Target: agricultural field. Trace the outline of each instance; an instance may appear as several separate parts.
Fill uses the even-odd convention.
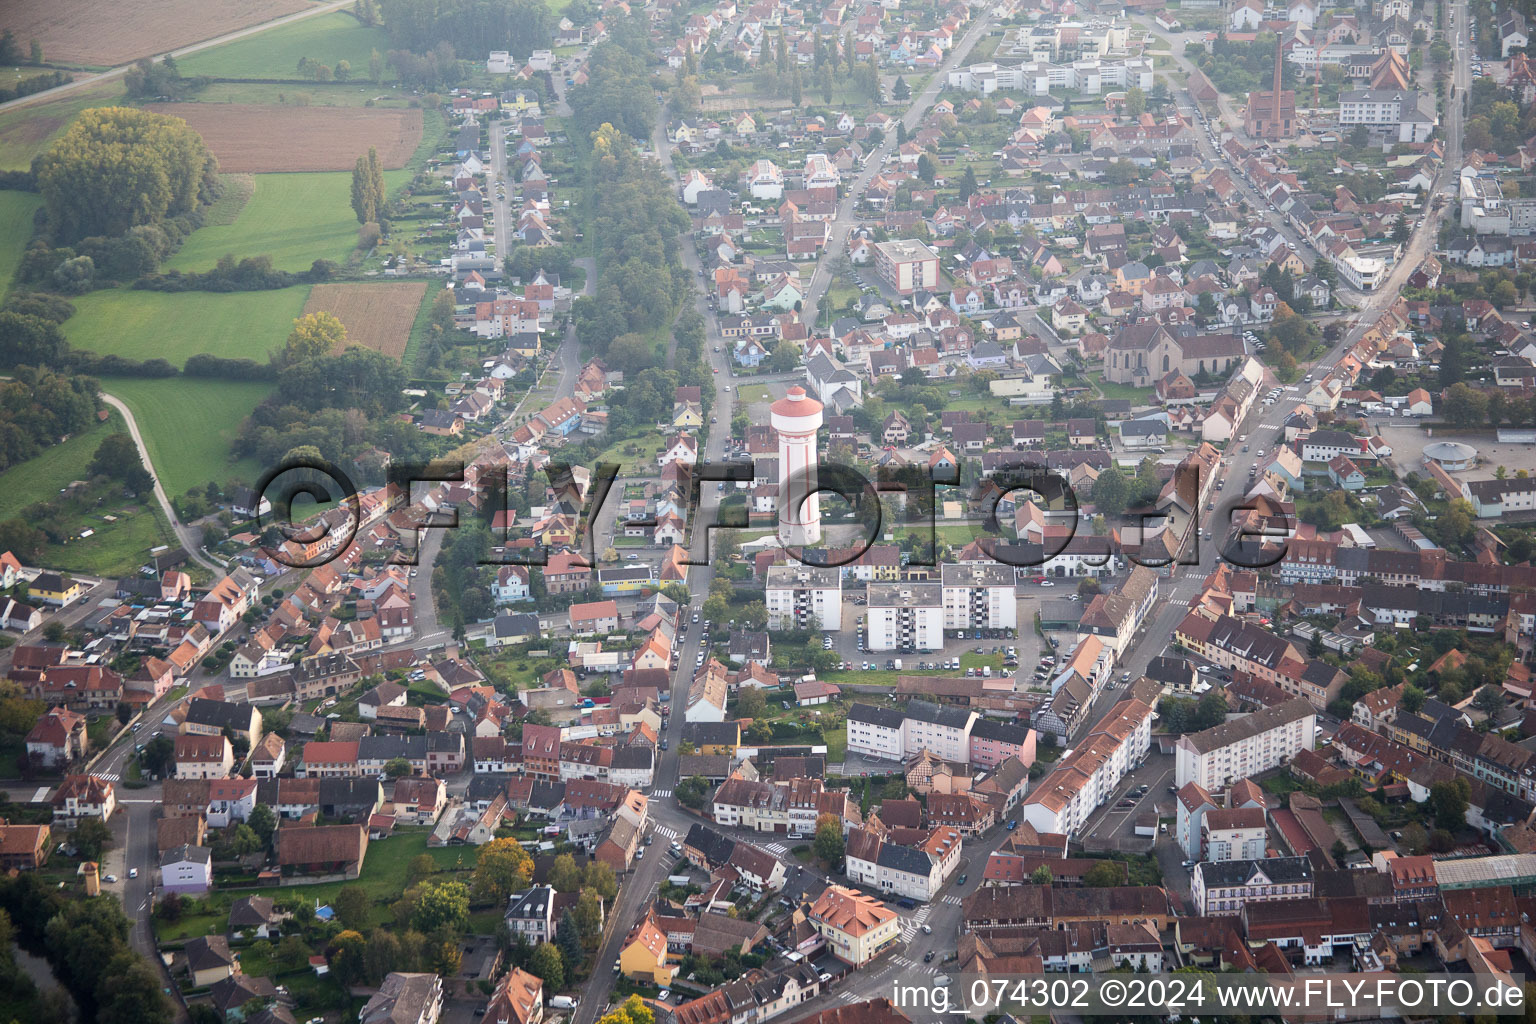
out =
[[[188,271],[208,271],[223,255],[247,256],[270,255],[276,268],[295,272],[307,270],[316,258],[343,262],[356,245],[358,225],[350,205],[350,172],[321,174],[265,174],[255,176],[253,194],[233,222],[221,225],[207,225],[193,233],[179,252],[168,262],[168,267]],[[408,171],[385,171],[386,184],[392,189],[406,179]]]
[[[11,191],[0,191],[0,296],[8,289],[33,229],[32,225],[35,212],[41,205],[41,198],[34,194]]]
[[[339,11],[290,23],[250,37],[200,51],[178,62],[185,76],[206,76],[230,79],[281,79],[308,80],[308,76],[298,71],[298,61],[306,57],[336,69],[342,60],[349,64],[351,79],[366,79],[371,52],[376,49],[382,54],[392,48],[387,34],[381,27],[367,28],[350,14]]]
[[[305,313],[325,311],[336,315],[347,329],[347,346],[359,345],[398,359],[404,355],[413,325],[427,289],[427,282],[399,282],[395,283],[319,284],[314,286],[304,308]]]
[[[190,355],[206,353],[231,358],[249,358],[264,362],[269,351],[280,348],[302,310],[309,288],[302,285],[274,291],[222,293],[204,292],[169,293],[143,290],[115,289],[94,291],[74,300],[78,312],[64,324],[64,332],[73,347],[135,359],[163,358],[180,367]]]
[[[43,99],[0,112],[0,170],[24,170],[30,168],[33,158],[45,150],[81,111],[87,108],[113,105],[121,101],[122,89],[120,82],[110,81],[82,87],[59,97]]]
[[[252,461],[231,459],[230,447],[242,420],[271,391],[271,383],[178,378],[142,379],[104,379],[102,388],[128,405],[145,440],[154,467],[168,495],[181,495],[192,487],[237,478],[253,484],[262,470]]]
[[[202,137],[225,173],[251,172],[350,171],[359,155],[365,154],[370,146],[377,147],[384,168],[403,168],[421,142],[423,122],[421,110],[252,105],[239,103],[150,104],[146,109],[186,120]]]
[[[309,8],[307,0],[136,0],[132,3],[102,5],[92,0],[18,0],[0,7],[0,29],[11,29],[24,46],[34,39],[40,40],[46,61],[92,67],[112,67],[145,56],[162,53]]]

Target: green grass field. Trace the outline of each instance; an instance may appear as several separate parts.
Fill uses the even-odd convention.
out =
[[[436,861],[440,873],[430,877],[432,881],[467,880],[467,872],[474,868],[477,849],[462,847],[428,847],[429,830],[422,828],[403,828],[387,839],[369,843],[359,878],[354,881],[248,889],[219,890],[199,901],[199,913],[185,916],[173,923],[155,919],[156,936],[163,942],[174,942],[197,936],[222,932],[227,925],[229,904],[241,896],[258,894],[280,899],[285,895],[296,894],[312,904],[316,899],[324,906],[345,886],[360,886],[375,903],[370,912],[370,926],[389,920],[388,904],[399,898],[407,887],[409,862],[416,856],[426,853]]]
[[[46,546],[41,561],[53,567],[98,575],[121,575],[130,573],[145,561],[150,547],[173,542],[173,534],[156,506],[148,498],[137,504],[122,500],[109,501],[80,513],[68,512],[59,527],[67,527],[72,538],[66,543]],[[29,505],[57,498],[64,487],[87,476],[87,468],[98,446],[109,434],[126,431],[122,417],[113,410],[109,419],[74,435],[61,444],[50,447],[37,456],[0,473],[0,521],[20,516]],[[79,537],[87,528],[92,531],[91,537]]]
[[[194,486],[237,477],[254,484],[261,468],[249,460],[232,460],[228,451],[241,421],[269,392],[272,385],[262,382],[242,382],[201,379],[167,378],[163,379],[111,379],[103,381],[104,390],[128,404],[145,439],[152,462],[169,496],[181,495]]]
[[[179,366],[191,355],[209,353],[226,357],[265,360],[269,351],[281,347],[292,328],[292,321],[299,316],[310,291],[309,286],[302,285],[274,291],[222,293],[208,292],[171,293],[120,289],[95,291],[74,299],[78,312],[63,326],[70,343],[77,348],[136,359],[163,358]]]
[[[104,506],[93,513],[77,516],[69,523],[74,536],[65,543],[45,545],[40,562],[52,567],[100,576],[120,576],[130,574],[149,559],[150,549],[160,545],[177,543],[173,532],[151,498],[137,504],[127,501],[120,505]],[[78,535],[88,529],[92,531],[91,536],[82,538]],[[116,521],[106,522],[103,515],[112,515]]]
[[[4,294],[9,287],[28,241],[32,237],[34,212],[41,206],[41,198],[34,194],[12,191],[0,191],[0,295]]]
[[[211,268],[220,257],[230,253],[238,257],[270,255],[276,268],[291,271],[307,270],[316,258],[343,261],[356,245],[358,225],[350,205],[350,172],[325,173],[283,173],[255,175],[255,190],[233,224],[205,226],[194,233],[167,266],[185,271],[202,271]],[[408,171],[385,171],[386,185],[392,190],[407,181]]]
[[[97,447],[107,435],[125,430],[121,416],[112,410],[110,419],[72,436],[66,441],[48,448],[35,457],[0,472],[0,521],[14,517],[29,505],[55,497],[72,482],[86,478],[87,468]]]
[[[351,14],[337,13],[302,20],[191,55],[178,62],[184,75],[242,79],[290,79],[308,81],[297,69],[300,58],[308,57],[335,69],[342,60],[349,61],[352,79],[367,79],[371,51],[376,49],[383,55],[392,48],[384,28],[366,28]]]
[[[341,83],[326,83],[238,80],[214,82],[188,98],[202,104],[230,103],[332,107],[364,107],[370,99],[380,108],[408,108],[413,96],[385,87],[378,87],[367,81],[352,81]]]

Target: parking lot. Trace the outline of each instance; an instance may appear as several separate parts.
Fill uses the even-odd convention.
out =
[[[1494,438],[1485,434],[1471,437],[1466,437],[1440,432],[1432,434],[1410,418],[1373,417],[1369,421],[1393,449],[1392,460],[1400,473],[1415,471],[1423,473],[1422,452],[1427,445],[1443,440],[1457,440],[1469,444],[1477,450],[1479,458],[1477,468],[1468,471],[1451,473],[1458,479],[1480,480],[1495,479],[1497,467],[1503,466],[1508,476],[1514,476],[1520,469],[1536,473],[1536,445],[1497,442]]]

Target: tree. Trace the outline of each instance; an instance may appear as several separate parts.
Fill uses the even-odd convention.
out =
[[[1042,864],[1031,873],[1030,880],[1032,884],[1040,886],[1049,886],[1053,884],[1053,876],[1050,868],[1047,864]]]
[[[555,942],[565,963],[578,964],[584,961],[583,943],[581,929],[576,921],[573,910],[568,909],[562,916],[555,933]]]
[[[1505,703],[1501,689],[1492,685],[1485,685],[1477,691],[1473,699],[1472,706],[1477,710],[1481,712],[1490,720],[1490,724],[1496,725],[1498,716],[1504,709]]]
[[[969,199],[977,192],[979,187],[973,166],[968,164],[962,176],[959,188],[959,199],[963,202]]]
[[[547,881],[556,890],[560,892],[571,892],[580,888],[581,874],[572,855],[567,852],[556,857],[549,870]]]
[[[410,761],[403,757],[389,759],[384,766],[384,772],[387,779],[395,779],[412,775],[413,769]]]
[[[456,941],[445,940],[438,944],[432,955],[431,966],[433,972],[444,978],[452,978],[459,973],[462,963],[462,955]]]
[[[1125,93],[1124,106],[1125,114],[1132,119],[1136,119],[1146,112],[1146,95],[1140,87],[1133,87]]]
[[[1443,408],[1443,413],[1447,420],[1459,426],[1471,426],[1480,424],[1486,419],[1487,399],[1483,394],[1464,383],[1457,382],[1451,385],[1447,390]]]
[[[340,350],[346,343],[346,328],[334,314],[322,310],[295,318],[293,329],[287,339],[284,348],[276,360],[279,366],[292,366],[327,355],[334,350]]]
[[[928,153],[922,153],[918,159],[916,167],[918,176],[927,183],[933,184],[937,176],[937,165]]]
[[[911,98],[911,90],[904,78],[898,75],[892,89],[892,98],[898,101],[905,101]]]
[[[428,854],[420,854],[412,858],[408,866],[407,876],[410,884],[414,885],[436,873],[438,869],[437,861]]]
[[[481,847],[473,874],[473,884],[476,897],[480,902],[502,903],[511,894],[527,887],[533,872],[532,859],[514,838],[495,839]]]
[[[590,952],[595,950],[602,934],[603,914],[599,898],[595,892],[584,891],[578,895],[577,902],[572,912],[573,919],[578,929],[584,950]],[[574,960],[567,958],[566,962],[574,966],[582,963],[581,959]]]
[[[455,881],[422,883],[418,889],[412,920],[414,926],[424,932],[433,932],[440,928],[458,932],[467,925],[470,899],[469,889],[464,883]],[[492,843],[482,847],[482,854]]]
[[[693,776],[685,780],[680,781],[675,791],[676,797],[683,805],[695,809],[702,808],[708,787],[706,780],[699,776]]]
[[[835,865],[844,857],[845,841],[840,820],[832,815],[823,815],[818,819],[813,842],[813,851],[818,859],[830,867]]]
[[[49,227],[60,239],[68,242],[90,236],[118,236],[139,225],[152,225],[194,211],[203,197],[211,194],[216,182],[217,164],[198,134],[184,120],[130,107],[103,107],[84,110],[68,130],[35,160],[33,168],[37,186],[47,207]]]
[[[541,978],[547,991],[559,991],[565,987],[566,973],[564,959],[559,948],[548,942],[541,942],[533,949],[528,967],[529,972]]]
[[[1124,512],[1127,507],[1129,499],[1129,489],[1125,476],[1117,465],[1111,464],[1099,476],[1093,485],[1091,494],[1094,505],[1098,512],[1108,519],[1118,516]]]
[[[277,944],[275,954],[276,960],[286,968],[290,970],[301,969],[307,963],[311,953],[310,949],[299,935],[287,935]]]
[[[790,84],[790,96],[792,104],[797,108],[802,104],[803,86],[801,72],[797,64],[792,70]]]
[[[367,941],[362,934],[354,930],[344,930],[336,935],[331,941],[327,954],[330,972],[344,985],[350,986],[361,981],[365,974]]]
[[[1104,861],[1091,868],[1084,874],[1082,884],[1086,887],[1113,887],[1122,884],[1125,878],[1124,872],[1116,861]]]
[[[246,823],[257,836],[263,846],[269,844],[277,826],[276,817],[270,806],[258,802],[253,808],[247,819]]]
[[[774,342],[769,354],[769,371],[776,373],[784,373],[792,371],[800,364],[801,352],[799,345],[794,341],[782,338]]]
[[[737,713],[740,718],[760,718],[766,709],[767,701],[761,689],[754,687],[741,687],[738,697]]]
[[[351,184],[351,204],[359,224],[377,223],[379,217],[379,212],[369,177],[366,157],[359,156],[354,165]]]
[[[603,861],[591,860],[582,868],[581,889],[594,891],[606,904],[611,904],[617,895],[618,885],[613,869]]]
[[[377,49],[371,51],[369,59],[369,78],[376,85],[381,84],[385,65],[384,58]]]
[[[174,742],[168,737],[162,734],[156,736],[147,743],[140,755],[141,766],[153,774],[162,777],[167,774],[167,769],[174,763]]]
[[[73,842],[82,858],[99,862],[102,852],[112,843],[113,835],[109,826],[100,817],[87,817],[82,819],[74,831]]]
[[[366,890],[356,885],[348,885],[341,888],[331,903],[338,919],[344,928],[360,931],[366,924],[372,902]]]
[[[1428,801],[1437,829],[1453,832],[1464,827],[1466,823],[1465,816],[1470,796],[1470,787],[1465,778],[1458,777],[1454,780],[1432,784]]]
[[[1405,685],[1399,701],[1400,710],[1409,714],[1415,714],[1422,708],[1426,698],[1426,692],[1412,683]]]

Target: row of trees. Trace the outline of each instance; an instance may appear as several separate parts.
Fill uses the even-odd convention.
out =
[[[535,49],[551,46],[555,20],[544,0],[379,0],[377,10],[392,41],[401,48],[418,53],[425,53],[446,42],[459,52],[476,53],[504,49],[523,60]]]
[[[78,1007],[77,1020],[111,1024],[167,1024],[174,1019],[173,1007],[162,991],[161,979],[155,968],[131,948],[128,940],[130,923],[114,896],[100,896],[84,899],[58,892],[31,872],[0,882],[0,907],[14,926],[14,941],[23,948],[48,960],[54,975]],[[9,935],[4,948],[10,949]]]
[[[377,223],[381,220],[387,201],[387,193],[383,174],[376,147],[370,146],[367,155],[358,157],[352,174],[351,191],[351,205],[360,224]]]

